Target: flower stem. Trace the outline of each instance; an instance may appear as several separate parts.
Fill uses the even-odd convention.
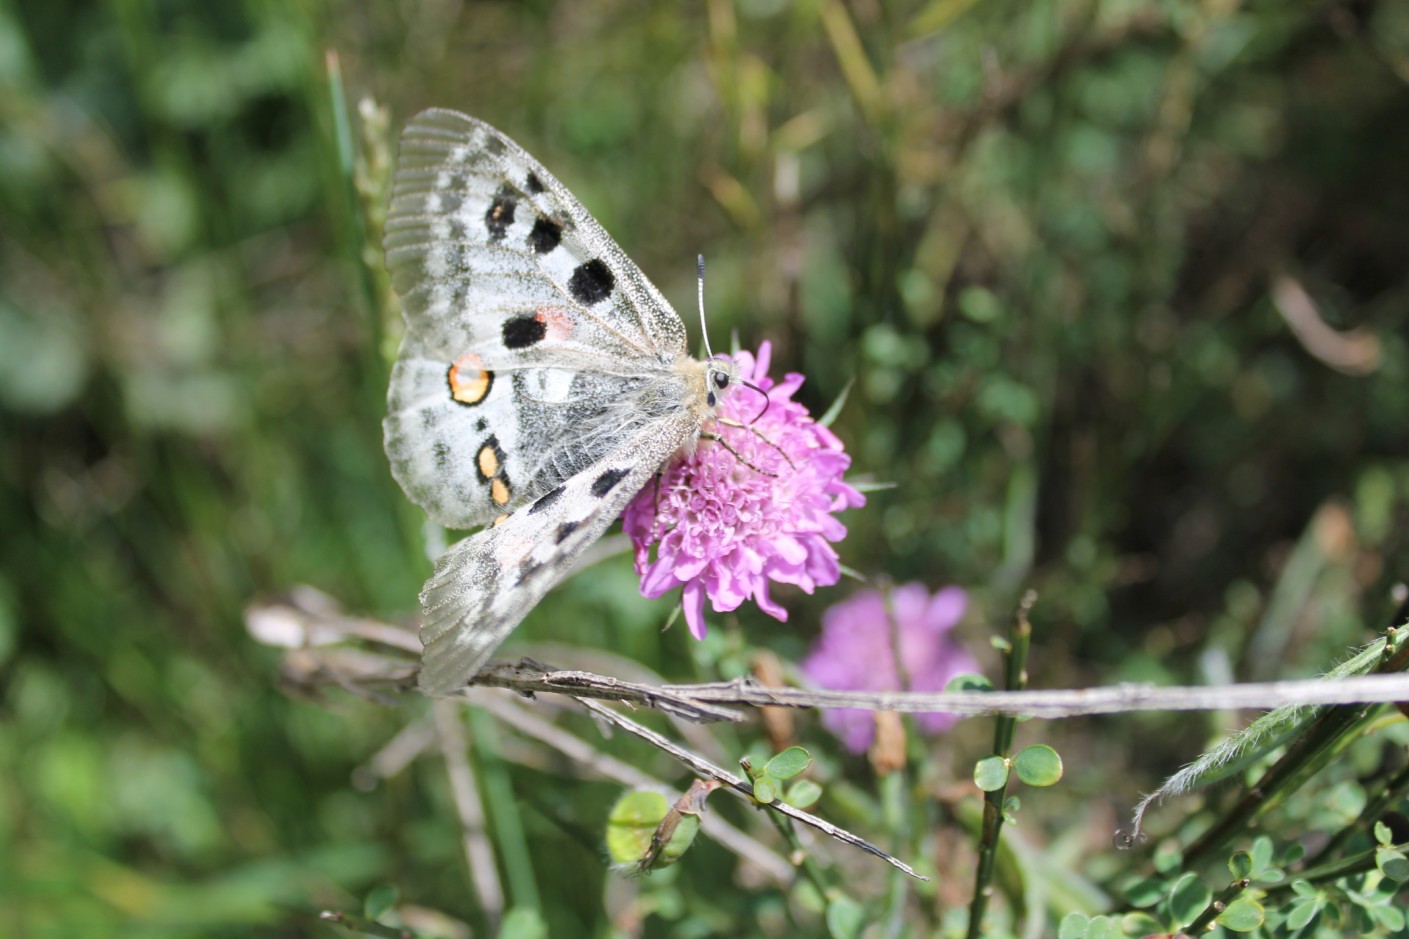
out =
[[[1006,782],[1002,787],[986,793],[974,891],[970,906],[967,939],[978,939],[982,934],[982,921],[993,889],[992,882],[1004,816],[1003,812],[1007,787]],[[1035,591],[1028,591],[1021,600],[1010,627],[1005,658],[1005,690],[1024,690],[1027,684],[1026,661],[1030,644],[1031,632],[1029,613],[1037,598]],[[1017,720],[1013,717],[999,717],[995,723],[993,754],[1008,760]]]

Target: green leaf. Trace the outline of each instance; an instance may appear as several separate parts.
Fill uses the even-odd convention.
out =
[[[857,939],[865,922],[865,910],[860,904],[846,896],[838,896],[827,905],[826,921],[830,935],[835,939]]]
[[[810,753],[801,747],[791,746],[769,759],[764,767],[764,772],[776,780],[788,780],[804,772],[813,763]]]
[[[1271,865],[1273,857],[1273,845],[1271,839],[1264,835],[1260,835],[1253,840],[1251,847],[1250,854],[1253,861],[1253,878],[1260,880],[1266,879],[1261,873]]]
[[[1166,932],[1166,925],[1149,914],[1141,912],[1131,912],[1120,918],[1120,933],[1125,936],[1145,936],[1161,934]]]
[[[632,790],[623,794],[614,805],[608,817],[605,840],[609,856],[614,864],[628,866],[637,864],[647,853],[656,830],[669,808],[665,797],[661,792],[646,790]]]
[[[1211,891],[1192,873],[1186,873],[1175,881],[1168,900],[1168,907],[1172,918],[1180,925],[1186,925],[1196,919],[1210,903],[1212,899]]]
[[[969,673],[962,673],[950,679],[946,684],[943,690],[947,692],[966,692],[970,691],[987,692],[995,689],[992,683],[985,675]]]
[[[1397,882],[1402,883],[1409,879],[1409,860],[1402,851],[1391,848],[1381,848],[1376,851],[1376,866],[1386,877]]]
[[[1292,904],[1287,915],[1287,925],[1290,929],[1297,930],[1301,929],[1311,922],[1320,910],[1322,906],[1321,898],[1313,896],[1300,899]]]
[[[1176,848],[1166,848],[1159,848],[1155,853],[1153,860],[1154,868],[1158,873],[1172,877],[1182,870],[1183,860],[1182,852]]]
[[[667,843],[661,850],[655,866],[666,867],[676,862],[689,849],[700,829],[702,819],[697,815],[681,814],[675,829]]]
[[[1397,907],[1389,906],[1378,906],[1373,908],[1372,914],[1376,920],[1390,932],[1398,932],[1404,928],[1406,921],[1404,912]]]
[[[1374,826],[1374,836],[1376,841],[1379,845],[1388,846],[1393,844],[1393,835],[1391,830],[1388,825],[1381,821],[1377,821]]]
[[[1007,782],[1009,770],[1007,761],[997,755],[987,757],[979,761],[975,766],[973,779],[975,783],[982,791],[988,792],[1000,790]]]
[[[760,775],[753,783],[754,800],[762,804],[770,804],[778,798],[778,789],[777,784],[770,776]]]
[[[793,806],[800,809],[805,809],[816,804],[822,795],[822,787],[817,783],[811,780],[803,779],[789,787],[784,797],[784,801]]]
[[[847,382],[832,404],[824,414],[815,422],[822,427],[829,427],[840,414],[845,405],[850,392],[855,382],[855,377],[851,377]]]
[[[1265,912],[1262,906],[1250,897],[1240,896],[1232,901],[1215,919],[1218,924],[1234,932],[1249,932],[1261,926],[1265,919]]]
[[[1025,747],[1013,760],[1013,768],[1019,778],[1028,785],[1038,787],[1052,786],[1061,779],[1063,768],[1060,756],[1052,747],[1041,744]]]
[[[1168,892],[1169,882],[1161,878],[1146,878],[1136,880],[1126,886],[1124,890],[1125,897],[1130,904],[1138,908],[1144,908],[1152,906],[1159,902]]]
[[[1092,919],[1086,931],[1085,939],[1121,939],[1119,924],[1106,915],[1099,915]]]
[[[1237,851],[1229,858],[1228,868],[1234,880],[1240,881],[1249,877],[1252,871],[1253,864],[1251,856],[1247,852]]]
[[[399,899],[399,894],[397,888],[388,884],[375,886],[369,891],[364,899],[363,913],[366,918],[373,921],[378,921],[387,913],[395,907]]]
[[[502,922],[497,939],[546,939],[548,933],[546,924],[537,910],[527,907],[517,906],[509,909]]]
[[[1080,912],[1070,912],[1061,921],[1059,928],[1057,939],[1084,939],[1091,919]]]

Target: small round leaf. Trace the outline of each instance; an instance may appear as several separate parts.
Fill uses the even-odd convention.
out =
[[[1194,873],[1187,873],[1174,882],[1167,904],[1171,915],[1179,924],[1188,924],[1195,920],[1211,902],[1212,898],[1211,892]]]
[[[764,767],[764,772],[777,780],[788,780],[804,772],[812,764],[812,757],[804,748],[796,746],[791,746],[769,759]]]
[[[778,799],[778,787],[776,782],[770,777],[766,775],[760,775],[754,782],[753,787],[754,799],[761,804],[770,804]]]
[[[1049,746],[1039,744],[1025,748],[1017,754],[1013,761],[1013,768],[1019,778],[1028,785],[1038,787],[1051,786],[1060,780],[1062,775],[1062,761],[1057,752]]]
[[[1009,772],[1008,763],[1004,758],[995,755],[984,758],[977,763],[974,770],[974,782],[984,792],[996,791],[1002,788],[1007,782]]]
[[[613,864],[628,866],[638,863],[648,852],[655,832],[668,810],[667,800],[660,792],[645,790],[633,790],[621,795],[609,814],[606,832],[606,845]]]
[[[1265,911],[1259,903],[1247,896],[1240,896],[1232,901],[1215,919],[1218,924],[1233,932],[1249,932],[1260,927],[1265,919]]]
[[[815,804],[820,798],[822,794],[822,787],[812,780],[803,779],[789,787],[784,797],[784,801],[796,808],[805,809]]]
[[[1090,917],[1078,912],[1070,912],[1061,921],[1058,933],[1058,939],[1084,939],[1090,922]]]
[[[1229,858],[1228,868],[1234,880],[1242,880],[1250,877],[1253,866],[1252,858],[1247,852],[1237,851]]]
[[[995,688],[992,683],[987,677],[980,674],[962,673],[951,678],[946,684],[943,690],[947,692],[962,692],[973,691],[986,692],[991,691]]]
[[[1402,883],[1409,879],[1409,859],[1399,850],[1388,848],[1382,848],[1376,851],[1376,866],[1386,877],[1397,882]]]
[[[1127,900],[1132,906],[1143,908],[1152,906],[1161,900],[1165,895],[1168,889],[1168,881],[1158,878],[1146,878],[1136,880],[1125,886],[1124,893]]]
[[[865,923],[865,910],[860,904],[846,896],[839,896],[829,902],[827,907],[826,920],[828,930],[833,939],[857,939]]]

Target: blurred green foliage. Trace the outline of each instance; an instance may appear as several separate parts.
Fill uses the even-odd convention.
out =
[[[711,331],[775,343],[776,363],[809,376],[801,397],[820,414],[852,376],[859,384],[834,428],[852,449],[855,472],[897,484],[851,515],[842,559],[868,576],[967,585],[976,599],[966,636],[979,650],[1024,587],[1036,587],[1033,685],[1265,678],[1316,672],[1386,623],[1409,545],[1409,6],[1386,1],[1316,2],[713,0],[698,6],[612,2],[182,3],[178,0],[0,1],[0,934],[21,936],[305,935],[323,906],[355,911],[373,886],[395,882],[404,901],[477,922],[443,773],[431,759],[363,793],[348,778],[421,708],[339,700],[331,710],[280,695],[277,658],[242,631],[249,600],[309,582],[358,611],[406,617],[428,568],[418,514],[391,482],[380,447],[388,329],[386,287],[346,164],[350,139],[373,164],[395,128],[421,106],[453,106],[489,120],[524,144],[568,184],[681,310],[693,307],[694,254],[709,257]],[[616,790],[551,762],[527,767],[480,754],[485,790],[509,795],[544,909],[510,917],[553,935],[613,934],[629,901],[661,936],[823,930],[821,914],[774,888],[735,890],[733,856],[705,842],[657,882],[624,884],[605,876],[599,835]],[[624,558],[547,602],[522,632],[611,648],[675,678],[707,677],[747,659],[743,639],[797,657],[829,596],[793,597],[787,626],[744,612],[695,648],[679,629],[659,635],[669,604],[641,601]],[[1043,728],[1066,760],[1066,780],[1023,812],[1024,837],[1062,850],[1111,822],[1225,725],[1215,718],[1148,716]],[[865,833],[881,814],[876,779],[831,751],[824,810]],[[931,748],[917,784],[945,793],[982,752],[982,728]],[[967,886],[959,860],[929,855],[937,879],[918,902],[942,921]],[[885,872],[849,856],[858,897],[885,895]],[[336,51],[352,121],[339,133],[327,51]],[[912,822],[926,831],[967,811],[932,801]],[[390,128],[363,130],[363,97],[390,107]],[[679,779],[659,756],[615,744],[617,754]],[[1381,755],[1371,747],[1346,765],[1370,773]],[[753,735],[723,735],[730,754],[746,753]],[[804,718],[811,753],[829,745]]]

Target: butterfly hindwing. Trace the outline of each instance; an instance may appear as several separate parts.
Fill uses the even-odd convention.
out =
[[[431,110],[416,116],[403,133],[384,242],[394,287],[402,299],[408,329],[391,381],[385,439],[394,474],[409,496],[441,524],[467,528],[534,499],[605,453],[611,436],[582,430],[634,386],[660,377],[684,352],[684,330],[678,315],[572,195],[532,157],[489,125],[453,111]]]
[[[698,433],[697,423],[684,412],[676,419],[639,431],[600,460],[494,526],[461,541],[442,557],[421,595],[423,614],[421,636],[425,649],[419,687],[432,696],[451,693],[467,682],[548,590],[568,573],[574,560],[605,531],[665,461]]]

